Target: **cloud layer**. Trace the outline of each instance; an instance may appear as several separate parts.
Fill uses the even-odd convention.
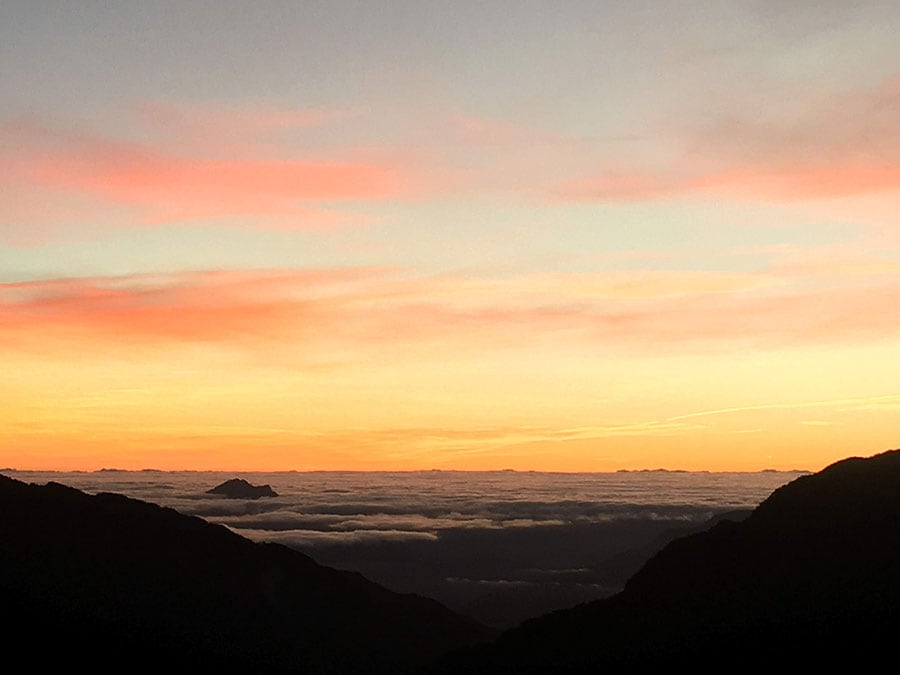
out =
[[[5,315],[0,337],[9,347],[39,350],[44,336],[64,336],[127,349],[130,344],[218,343],[258,352],[280,345],[336,353],[350,347],[362,354],[397,348],[426,350],[433,345],[446,345],[448,357],[477,350],[529,348],[550,339],[561,345],[601,344],[620,349],[639,350],[661,344],[677,349],[743,344],[763,347],[783,344],[855,342],[884,339],[900,330],[897,314],[881,310],[900,304],[900,261],[888,255],[824,249],[818,259],[806,253],[801,259],[788,254],[768,267],[744,272],[624,270],[593,274],[538,274],[507,278],[442,275],[422,278],[400,270],[373,268],[193,272],[180,274],[64,279],[0,284],[0,299]]]
[[[394,589],[429,595],[489,621],[512,622],[552,609],[613,593],[621,581],[604,562],[645,546],[670,531],[703,524],[711,515],[738,508],[752,508],[769,492],[798,474],[695,474],[664,472],[586,474],[414,472],[396,473],[297,473],[243,474],[252,484],[271,483],[279,497],[252,501],[232,500],[205,495],[205,490],[227,474],[196,472],[104,472],[73,474],[16,474],[17,478],[39,482],[51,479],[87,489],[121,492],[220,523],[256,541],[284,543],[337,568],[355,570]],[[494,614],[477,608],[478,602],[506,611]]]
[[[14,211],[3,215],[36,226],[52,224],[46,219],[56,216],[68,222],[99,217],[105,220],[109,212],[119,213],[118,226],[145,226],[179,222],[241,217],[251,226],[280,229],[315,230],[342,224],[348,216],[323,204],[377,202],[401,197],[413,187],[405,167],[368,158],[334,159],[301,156],[281,156],[266,145],[250,144],[243,148],[239,141],[258,125],[267,128],[301,124],[307,114],[272,110],[260,120],[258,116],[223,115],[210,121],[185,113],[183,133],[191,133],[193,124],[205,134],[222,135],[214,147],[193,136],[190,142],[160,142],[113,138],[93,133],[63,130],[29,118],[0,125],[0,135],[7,149],[0,163],[11,183],[23,196],[10,205]],[[51,206],[69,197],[67,208]],[[357,213],[355,222],[365,221],[365,216]],[[38,201],[50,202],[51,208],[41,206]],[[78,198],[77,206],[71,202],[72,195]]]

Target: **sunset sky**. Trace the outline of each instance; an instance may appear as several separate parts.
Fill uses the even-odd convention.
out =
[[[900,3],[832,1],[332,2],[69,2],[6,0],[0,4],[0,465],[26,469],[500,469],[582,471],[652,468],[725,470],[818,469],[849,454],[870,455],[900,444]]]

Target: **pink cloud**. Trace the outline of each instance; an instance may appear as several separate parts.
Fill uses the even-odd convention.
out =
[[[530,276],[508,279],[476,279],[460,277],[411,278],[396,271],[377,269],[231,272],[57,280],[0,285],[0,341],[9,348],[71,350],[81,345],[126,353],[137,347],[208,343],[247,351],[262,359],[308,357],[376,360],[454,358],[467,354],[554,344],[562,350],[611,349],[650,353],[744,347],[762,348],[797,343],[857,342],[900,335],[900,315],[884,308],[900,306],[900,278],[895,267],[862,259],[853,261],[853,274],[836,258],[830,266],[824,258],[819,266],[799,268],[792,263],[747,273],[625,270],[614,274]]]
[[[875,162],[869,164],[843,164],[745,166],[704,173],[700,173],[690,167],[683,167],[684,176],[668,176],[659,172],[605,173],[592,178],[566,183],[557,187],[555,193],[558,198],[567,201],[651,201],[664,198],[715,195],[755,201],[782,202],[828,199],[900,192],[900,164],[887,164]]]
[[[674,143],[683,147],[680,158],[651,168],[602,169],[579,180],[566,182],[554,188],[556,198],[568,201],[638,201],[677,197],[713,197],[779,203],[900,193],[900,140],[895,132],[900,122],[900,78],[892,78],[873,88],[811,96],[799,113],[776,120],[764,115],[747,116],[743,109],[688,130],[677,131]]]
[[[198,272],[163,275],[81,278],[0,284],[0,306],[6,318],[0,328],[0,341],[27,349],[49,344],[77,350],[79,344],[106,345],[114,351],[128,350],[136,346],[197,343],[218,343],[244,347],[304,337],[318,341],[317,330],[336,329],[333,303],[350,288],[389,275],[389,270],[374,268],[301,271]]]
[[[769,201],[783,202],[805,200],[814,200],[900,191],[900,164],[886,164],[876,160],[870,163],[844,163],[740,168],[702,177],[691,182],[688,189],[731,193],[739,197],[743,196]]]
[[[31,194],[31,200],[12,204],[5,217],[23,219],[26,223],[57,215],[64,210],[50,206],[56,199],[80,202],[74,215],[96,213],[101,219],[109,209],[124,209],[131,212],[127,223],[139,225],[233,216],[254,217],[258,226],[266,227],[267,218],[276,229],[320,229],[363,220],[321,207],[321,203],[381,201],[407,195],[412,188],[408,170],[390,163],[271,158],[264,156],[219,157],[177,154],[139,143],[57,131],[33,122],[4,125],[0,131],[9,141],[10,152],[0,159],[0,164],[23,193]],[[44,200],[33,198],[43,193]]]

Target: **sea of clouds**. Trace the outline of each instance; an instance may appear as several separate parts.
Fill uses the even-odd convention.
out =
[[[525,472],[319,472],[235,473],[102,470],[95,472],[4,472],[14,478],[37,483],[56,481],[90,492],[116,492],[155,503],[217,523],[255,541],[277,542],[304,552],[323,564],[358,572],[394,590],[431,596],[487,623],[505,627],[534,615],[614,593],[643,560],[671,537],[698,528],[726,512],[752,509],[775,489],[799,476],[803,472],[705,473],[659,471],[580,474]],[[256,485],[269,484],[278,497],[237,501],[209,494],[205,491],[234,476]]]

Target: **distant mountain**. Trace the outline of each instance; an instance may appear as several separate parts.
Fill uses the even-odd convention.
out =
[[[306,555],[277,544],[256,544],[221,526],[162,507],[114,494],[90,495],[56,483],[39,486],[0,476],[0,594],[6,626],[3,633],[8,658],[14,651],[34,668],[45,670],[83,666],[103,672],[154,669],[183,672],[403,673],[436,657],[448,649],[486,639],[492,633],[470,620],[460,617],[431,599],[391,592],[357,574],[320,566]]]
[[[263,497],[278,497],[277,493],[268,485],[255,486],[243,479],[235,478],[223,482],[213,488],[206,491],[209,494],[219,495],[233,499],[257,499]]]
[[[879,662],[895,660],[896,627],[900,624],[900,451],[894,450],[868,458],[849,458],[779,488],[742,522],[722,520],[709,530],[673,540],[643,566],[615,596],[540,617],[502,635],[496,643],[461,650],[427,672],[453,673],[547,673],[630,672],[680,667],[709,671],[736,668],[821,667],[874,668]]]

